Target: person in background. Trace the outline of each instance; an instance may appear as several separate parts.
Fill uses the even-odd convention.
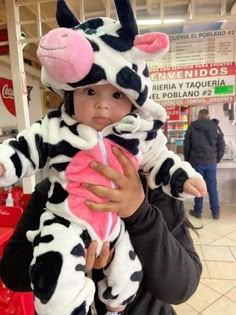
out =
[[[195,169],[198,172],[202,175],[206,183],[209,197],[210,207],[213,219],[220,219],[220,210],[218,196],[216,174],[217,165],[221,160],[224,154],[225,146],[224,135],[218,124],[218,120],[209,120],[209,113],[207,109],[200,109],[197,120],[191,123],[185,134],[184,145],[184,157]],[[194,208],[189,211],[189,214],[197,218],[201,218],[202,216],[203,197],[196,197],[194,200]]]
[[[132,163],[119,149],[114,153],[123,170],[123,174],[109,166],[99,163],[93,166],[95,171],[118,184],[116,188],[104,188],[92,185],[87,189],[100,196],[110,195],[111,199],[103,204],[93,203],[94,211],[106,211],[110,208],[121,217],[129,234],[135,251],[140,259],[144,274],[135,299],[128,304],[122,315],[177,315],[171,304],[181,304],[191,297],[198,286],[202,270],[202,266],[193,244],[189,231],[190,224],[185,216],[183,208],[183,202],[172,198],[165,194],[159,189],[149,189],[145,177],[141,173],[139,177]],[[26,237],[26,231],[38,229],[40,217],[44,212],[50,186],[50,180],[46,179],[37,184],[18,224],[4,251],[0,264],[0,274],[4,283],[11,289],[17,291],[31,291],[30,279],[28,270],[33,256],[33,247]],[[109,254],[109,244],[105,244],[99,257],[95,261],[96,242],[92,241],[89,246],[87,253],[86,270],[91,269],[95,260],[94,268],[102,268],[107,265]],[[97,315],[104,315],[106,311],[105,305],[99,300],[96,293],[95,298],[95,306]],[[102,269],[92,269],[92,277],[96,285],[103,275]]]

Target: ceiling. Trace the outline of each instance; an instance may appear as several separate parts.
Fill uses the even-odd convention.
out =
[[[163,31],[169,34],[188,32],[195,32],[223,28],[236,29],[236,0],[131,0],[138,21],[146,24],[139,26],[140,32],[157,31]],[[7,16],[9,16],[6,9],[6,1],[14,3],[19,11],[20,28],[26,34],[27,38],[25,41],[27,44],[23,51],[24,59],[27,64],[37,69],[40,68],[36,55],[36,51],[39,38],[53,28],[57,26],[55,18],[55,12],[56,0],[0,0],[0,31],[7,28]],[[77,17],[82,21],[98,16],[106,16],[115,17],[115,12],[112,0],[66,0],[67,4]],[[169,19],[177,19],[177,18],[185,21],[180,23],[173,22],[169,24],[163,24]],[[152,20],[152,25],[147,24],[144,20]],[[0,62],[2,60],[0,55]]]

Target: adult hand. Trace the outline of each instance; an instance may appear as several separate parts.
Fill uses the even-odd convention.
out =
[[[106,199],[107,201],[103,203],[96,203],[88,200],[86,203],[90,209],[108,212],[114,212],[122,218],[128,217],[135,213],[142,203],[145,197],[143,189],[139,176],[134,167],[132,163],[125,155],[121,150],[114,146],[112,150],[115,156],[121,165],[124,174],[123,174],[109,166],[101,163],[93,162],[89,165],[95,170],[109,179],[115,184],[115,188],[108,187],[85,183],[83,183],[83,187],[97,195]]]
[[[108,241],[104,242],[103,246],[100,253],[99,257],[96,257],[97,241],[93,240],[94,241],[91,241],[88,247],[89,248],[85,250],[86,269],[86,273],[87,272],[93,269],[100,269],[105,267],[109,262],[112,256],[113,252],[111,251],[110,250],[110,245]]]
[[[189,178],[184,184],[183,189],[185,193],[187,193],[191,194],[196,197],[202,197],[206,195],[207,191],[206,185],[204,180],[201,178],[195,177],[191,177],[193,178]]]

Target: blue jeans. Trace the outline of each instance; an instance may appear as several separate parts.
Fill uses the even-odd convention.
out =
[[[206,183],[207,187],[207,191],[209,196],[210,208],[212,212],[213,215],[218,215],[220,210],[219,207],[218,194],[217,190],[216,169],[216,163],[210,163],[212,164],[202,165],[204,164],[193,165],[194,169],[202,175]],[[199,197],[201,198],[195,198],[194,201],[194,212],[198,214],[202,212],[203,201],[203,197]]]

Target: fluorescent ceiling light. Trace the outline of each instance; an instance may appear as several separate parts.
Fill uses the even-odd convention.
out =
[[[162,23],[161,19],[152,19],[146,20],[142,19],[144,20],[137,20],[137,24],[140,25],[158,25],[162,24]],[[163,22],[163,24],[167,24],[183,22],[187,20],[184,19],[164,19]]]

